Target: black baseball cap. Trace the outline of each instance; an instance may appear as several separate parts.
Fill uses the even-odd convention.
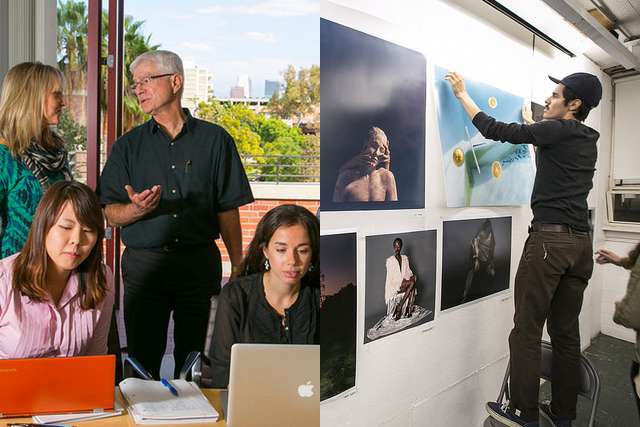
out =
[[[594,75],[582,72],[580,72],[571,74],[560,80],[550,76],[548,76],[551,80],[557,84],[562,84],[573,90],[578,96],[582,100],[591,108],[596,107],[599,103],[602,97],[602,86],[598,78]]]

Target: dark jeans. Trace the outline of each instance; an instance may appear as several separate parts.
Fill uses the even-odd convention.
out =
[[[580,341],[578,317],[582,306],[583,294],[593,270],[593,254],[591,238],[585,233],[569,230],[564,232],[530,231],[519,264],[515,280],[515,304],[514,327],[509,335],[510,357],[510,381],[511,405],[521,411],[521,418],[527,422],[538,421],[538,403],[540,374],[542,329],[546,320],[553,349],[552,374],[552,410],[556,416],[569,420],[575,419],[580,367]]]
[[[129,356],[135,357],[157,380],[167,341],[167,330],[171,314],[173,311],[174,329],[174,342],[175,374],[176,376],[190,351],[203,351],[208,323],[211,296],[219,294],[222,268],[219,250],[216,245],[212,245],[169,251],[160,248],[144,249],[126,247],[122,257],[122,271],[124,286],[124,316]]]

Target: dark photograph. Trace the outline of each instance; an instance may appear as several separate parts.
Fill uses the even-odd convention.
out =
[[[449,221],[443,222],[442,286],[441,311],[508,289],[510,273],[511,243],[512,217],[489,218]]]
[[[323,210],[373,210],[425,208],[425,144],[426,58],[420,53],[327,20],[321,19],[322,104],[321,197]]]
[[[321,401],[338,395],[355,386],[356,358],[356,342],[357,298],[356,287],[357,275],[356,232],[321,236],[321,295],[320,308],[321,374]]]

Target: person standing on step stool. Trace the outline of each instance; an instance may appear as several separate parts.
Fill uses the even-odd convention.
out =
[[[580,339],[578,317],[582,304],[584,291],[592,274],[593,262],[587,199],[592,183],[597,157],[598,132],[582,123],[591,109],[598,105],[602,96],[602,85],[597,77],[587,73],[574,73],[561,80],[548,76],[556,85],[551,95],[545,101],[544,120],[534,124],[502,123],[482,112],[466,92],[463,78],[456,72],[449,72],[445,78],[451,85],[453,92],[474,124],[485,138],[518,144],[531,144],[537,147],[536,156],[537,171],[531,198],[533,217],[515,278],[514,297],[515,306],[514,325],[509,337],[510,359],[510,401],[503,405],[497,402],[490,402],[485,406],[492,417],[511,427],[538,427],[539,414],[548,419],[554,427],[571,426],[576,414],[580,364]],[[554,356],[553,360],[552,403],[538,403],[541,354],[541,337],[545,320],[551,340]]]

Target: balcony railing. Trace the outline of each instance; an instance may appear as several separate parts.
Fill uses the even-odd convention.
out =
[[[281,182],[319,182],[320,178],[320,156],[300,155],[291,156],[277,155],[241,155],[241,157],[247,177],[251,181],[260,181],[280,183]]]
[[[302,155],[287,156],[285,155],[244,155],[240,155],[245,171],[249,180],[255,182],[287,183],[296,182],[310,182],[319,183],[320,179],[320,156]],[[69,152],[69,163],[74,176],[77,179],[82,181],[86,180],[86,151]],[[106,155],[103,153],[102,158],[103,166],[106,159]]]

